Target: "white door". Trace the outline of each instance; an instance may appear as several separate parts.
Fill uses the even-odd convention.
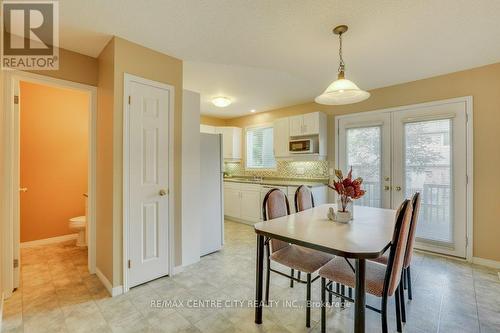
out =
[[[390,134],[391,123],[390,114],[386,113],[377,114],[357,115],[338,119],[338,166],[346,174],[352,165],[354,177],[363,177],[363,187],[366,191],[366,195],[355,201],[356,205],[384,208],[391,208],[391,193],[390,189],[391,175],[391,132]]]
[[[129,258],[128,287],[132,287],[165,275],[169,274],[169,151],[171,147],[169,143],[169,117],[172,94],[170,89],[165,89],[138,82],[132,81],[127,84],[131,102],[128,109],[128,159],[129,167],[128,182],[128,240]]]
[[[299,115],[301,116],[293,116],[289,118],[289,125],[290,131],[289,135],[292,136],[300,136],[302,135],[303,121],[303,116]]]
[[[417,246],[422,249],[465,258],[466,250],[467,183],[466,128],[466,107],[465,102],[460,102],[432,106],[418,109],[398,112],[393,114],[394,151],[393,186],[394,190],[393,207],[418,191],[422,196],[421,208],[417,228]]]
[[[356,204],[396,209],[405,198],[410,198],[417,190],[423,196],[417,228],[417,248],[439,253],[465,258],[467,250],[467,117],[466,100],[460,100],[438,102],[400,108],[393,110],[337,117],[338,131],[338,165],[345,173],[351,165],[355,177],[361,176],[364,180],[364,188],[367,192],[365,196],[355,202]]]

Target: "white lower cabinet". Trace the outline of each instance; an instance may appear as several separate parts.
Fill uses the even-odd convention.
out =
[[[247,184],[231,182],[225,182],[224,187],[224,215],[228,217],[237,219],[251,223],[255,223],[261,221],[261,216],[260,209],[261,205],[260,190],[260,185],[254,184]]]
[[[271,188],[278,188],[284,192],[288,198],[290,206],[290,213],[295,213],[295,204],[294,197],[297,186],[287,186],[289,187],[253,184],[230,182],[224,182],[224,216],[246,223],[251,224],[262,221],[262,206],[265,195]],[[327,186],[316,186],[311,188],[316,206],[327,203]]]

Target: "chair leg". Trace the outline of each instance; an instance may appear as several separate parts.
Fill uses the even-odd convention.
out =
[[[290,279],[290,287],[293,288],[294,284],[294,280],[292,279]],[[294,277],[294,270],[292,267],[291,272],[291,276]]]
[[[269,303],[269,295],[270,277],[270,272],[271,274],[270,267],[270,261],[268,256],[267,262],[266,279],[266,289],[265,300],[265,304],[268,305]]]
[[[406,268],[407,275],[406,273],[407,278],[408,290],[408,296],[409,300],[412,300],[412,286],[411,275],[410,266],[408,266],[407,270]]]
[[[406,323],[406,313],[405,304],[404,289],[400,287],[400,297],[401,315],[401,319],[403,323]]]
[[[307,276],[307,281],[306,300],[306,327],[310,328],[310,324],[311,304],[311,273],[308,273]]]
[[[329,304],[332,305],[333,299],[333,295],[330,293],[328,293],[328,296]],[[329,291],[333,291],[333,282],[331,281],[330,280]]]
[[[397,288],[394,295],[395,299],[396,320],[397,328],[397,332],[402,332],[401,318],[400,307],[400,299],[399,294],[401,285],[397,287]]]
[[[326,294],[326,280],[325,278],[321,278],[321,333],[326,333],[326,297],[325,292]],[[332,288],[331,284],[330,286],[330,290]],[[331,294],[328,295],[331,297]],[[331,299],[330,302],[331,304]]]
[[[349,298],[353,299],[352,298],[353,290],[350,286],[348,289],[348,294]]]
[[[387,295],[384,295],[382,298],[381,307],[381,311],[382,329],[382,333],[388,333],[387,313]]]
[[[402,271],[402,279],[401,279],[403,283],[403,286],[404,290],[407,290],[406,272],[406,271],[404,268]]]
[[[345,286],[343,285],[341,285],[341,295],[344,296],[345,296]],[[345,302],[344,298],[341,298],[341,307],[344,308],[345,306]]]
[[[297,273],[297,277],[300,281],[301,277],[301,271],[298,271]]]
[[[340,284],[338,283],[336,283],[336,293],[339,294],[340,292]]]

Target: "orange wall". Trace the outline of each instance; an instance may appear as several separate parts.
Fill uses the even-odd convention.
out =
[[[21,108],[21,136],[20,140],[21,148],[20,157],[21,187],[28,187],[28,192],[21,193],[21,242],[59,236],[71,233],[68,227],[68,218],[85,214],[85,202],[83,194],[87,192],[88,134],[88,97],[87,93],[51,87],[25,82],[21,82],[20,104]]]

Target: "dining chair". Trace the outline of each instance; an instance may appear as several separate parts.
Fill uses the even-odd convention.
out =
[[[387,307],[388,297],[395,295],[397,331],[402,332],[400,303],[402,299],[403,290],[401,280],[403,266],[405,257],[405,253],[408,237],[412,212],[412,205],[410,200],[405,200],[399,208],[396,214],[396,220],[392,239],[389,249],[389,260],[386,266],[369,260],[366,264],[365,280],[366,292],[381,298],[381,310],[366,304],[366,307],[381,314],[382,324],[382,330],[384,333],[388,332],[387,319]],[[347,301],[354,302],[352,298],[331,291],[328,287],[326,281],[327,279],[351,287],[355,287],[356,278],[353,265],[347,260],[337,257],[329,262],[318,271],[321,278],[321,332],[326,332],[326,292],[333,293],[337,296],[346,299]]]
[[[408,290],[408,298],[412,301],[412,294],[411,269],[410,269],[416,235],[417,225],[419,214],[421,202],[421,196],[419,192],[416,192],[413,196],[411,201],[412,203],[412,214],[410,223],[410,227],[404,260],[402,275],[403,283],[403,289]],[[382,256],[376,259],[371,260],[385,265],[389,262],[389,256],[387,253]],[[406,323],[406,311],[405,307],[404,292],[401,307],[402,317],[402,321]]]
[[[298,212],[313,208],[315,207],[314,196],[311,190],[306,185],[302,185],[297,188],[294,197],[295,208],[296,212]],[[345,294],[345,287],[338,284],[336,284],[336,288],[337,292],[342,292],[340,293]],[[352,297],[352,288],[348,288],[349,297]],[[332,294],[329,294],[329,303],[332,304]],[[298,273],[298,277],[300,280],[300,270]],[[342,299],[342,306],[344,306],[344,303]],[[333,285],[330,285],[330,288],[333,288]],[[293,285],[292,281],[291,283],[292,287]]]
[[[288,243],[277,239],[265,238],[266,253],[266,288],[265,301],[267,305],[269,301],[270,273],[273,272],[299,283],[306,284],[306,327],[310,327],[310,314],[311,284],[319,278],[319,275],[312,280],[312,274],[334,257],[328,254]],[[266,195],[263,201],[263,217],[264,221],[270,220],[291,214],[288,200],[285,194],[279,189],[271,189]],[[271,260],[291,269],[291,275],[288,275],[278,270],[271,268]],[[306,280],[294,277],[294,270],[306,273]]]

